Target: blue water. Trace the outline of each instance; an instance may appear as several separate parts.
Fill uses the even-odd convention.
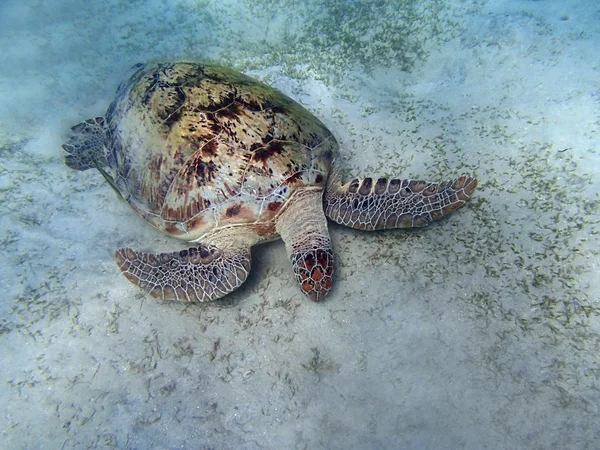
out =
[[[599,256],[600,163],[599,4],[591,0],[406,2],[258,1],[168,1],[42,2],[5,0],[0,6],[0,282],[1,448],[433,448],[599,448],[600,307]],[[330,225],[336,258],[335,286],[324,303],[312,304],[299,291],[281,241],[254,248],[252,275],[238,291],[215,303],[190,305],[157,301],[145,296],[118,273],[111,254],[122,245],[150,251],[173,251],[184,247],[151,228],[117,197],[97,171],[75,172],[64,166],[61,145],[76,122],[105,113],[117,87],[133,64],[148,60],[215,60],[268,82],[304,105],[327,125],[339,140],[345,177],[379,175],[442,180],[464,173],[477,174],[480,184],[472,201],[447,219],[423,229],[368,233]]]

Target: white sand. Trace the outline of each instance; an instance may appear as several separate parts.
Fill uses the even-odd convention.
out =
[[[254,1],[253,13],[242,2],[170,1],[43,2],[4,0],[0,6],[0,293],[0,311],[0,448],[433,448],[595,448],[600,446],[600,296],[598,239],[600,215],[600,7],[595,0],[534,0],[451,1],[446,12],[457,25],[443,24],[445,34],[424,44],[429,56],[408,73],[373,56],[367,71],[350,56],[335,56],[343,45],[312,53],[302,46],[314,33],[288,48],[282,44],[284,30],[297,37],[311,28],[306,15],[317,10],[288,0],[283,13],[269,3]],[[340,140],[348,174],[441,178],[472,172],[481,180],[473,202],[447,219],[424,230],[366,233],[330,226],[337,259],[336,286],[324,303],[312,304],[298,291],[281,241],[255,248],[252,276],[241,289],[215,304],[185,305],[147,299],[120,275],[111,254],[122,245],[159,252],[183,246],[160,234],[133,214],[95,171],[77,173],[64,166],[61,147],[71,125],[104,112],[129,66],[142,60],[215,57],[274,84],[318,114]],[[360,32],[371,46],[375,29],[393,26],[395,17],[383,16]]]

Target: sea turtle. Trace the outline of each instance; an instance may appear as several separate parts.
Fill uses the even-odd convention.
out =
[[[217,65],[188,62],[137,64],[131,77],[122,83],[104,117],[97,117],[75,125],[65,145],[67,166],[79,170],[97,168],[116,191],[137,213],[162,232],[195,245],[179,252],[155,254],[124,248],[115,251],[115,260],[125,277],[154,297],[187,301],[208,301],[220,298],[239,287],[246,280],[251,264],[251,246],[282,237],[301,291],[314,301],[320,301],[332,287],[333,256],[326,218],[355,229],[374,230],[424,226],[462,206],[471,196],[478,183],[474,177],[464,176],[445,182],[377,178],[355,179],[343,185],[336,163],[338,144],[330,131],[314,116],[286,95],[242,73]]]

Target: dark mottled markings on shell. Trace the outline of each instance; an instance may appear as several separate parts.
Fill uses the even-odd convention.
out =
[[[192,63],[142,65],[118,90],[116,98],[106,114],[112,141],[112,154],[109,162],[117,174],[117,181],[132,205],[138,212],[159,229],[184,238],[207,231],[215,225],[215,217],[220,224],[270,220],[297,186],[309,184],[324,185],[337,145],[332,135],[319,120],[295,102],[277,91],[247,76],[222,67]],[[283,184],[290,188],[261,207],[261,202]]]

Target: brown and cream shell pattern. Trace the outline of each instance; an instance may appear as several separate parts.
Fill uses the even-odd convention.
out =
[[[138,68],[136,73],[119,87],[116,98],[109,108],[106,117],[109,143],[108,166],[117,189],[136,211],[158,229],[178,238],[188,241],[197,239],[213,228],[234,224],[271,222],[296,188],[311,185],[325,187],[333,159],[338,150],[337,141],[322,123],[289,97],[240,73],[219,66],[178,63],[174,64],[147,64]]]

